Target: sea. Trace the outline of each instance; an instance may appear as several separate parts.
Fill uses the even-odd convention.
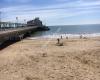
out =
[[[100,24],[90,24],[86,25],[69,25],[55,26],[47,26],[51,29],[48,31],[40,31],[32,34],[30,38],[32,39],[43,38],[60,38],[62,36],[64,38],[68,37],[69,38],[78,38],[82,35],[84,37],[96,37],[100,36]]]

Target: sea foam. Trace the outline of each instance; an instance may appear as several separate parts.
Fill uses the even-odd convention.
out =
[[[28,39],[39,39],[52,38],[61,38],[62,35],[62,38],[80,38],[81,35],[83,38],[89,38],[96,37],[100,37],[100,33],[90,33],[92,34],[86,33],[88,34],[84,33],[86,34],[58,34],[46,35],[41,36],[31,37]]]

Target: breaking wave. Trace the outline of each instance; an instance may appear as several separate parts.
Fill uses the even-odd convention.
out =
[[[39,39],[52,38],[60,38],[62,36],[64,38],[68,38],[66,37],[71,38],[80,38],[81,35],[82,37],[86,38],[99,37],[100,37],[100,33],[92,33],[90,34],[58,34],[46,35],[41,36],[31,37],[28,39]]]

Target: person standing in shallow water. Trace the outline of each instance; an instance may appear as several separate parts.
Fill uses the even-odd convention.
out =
[[[62,35],[61,38],[62,39],[63,39]]]
[[[84,36],[80,35],[80,39],[84,38],[82,37]]]

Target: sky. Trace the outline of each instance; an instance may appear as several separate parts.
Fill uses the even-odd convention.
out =
[[[16,22],[16,18],[17,16],[19,20],[18,21],[20,22],[24,22],[25,19],[26,21],[34,19],[36,17],[40,17],[40,20],[44,21],[43,22],[43,24],[50,25],[70,25],[87,24],[100,24],[100,0],[0,0],[0,9],[2,22],[3,21]]]

